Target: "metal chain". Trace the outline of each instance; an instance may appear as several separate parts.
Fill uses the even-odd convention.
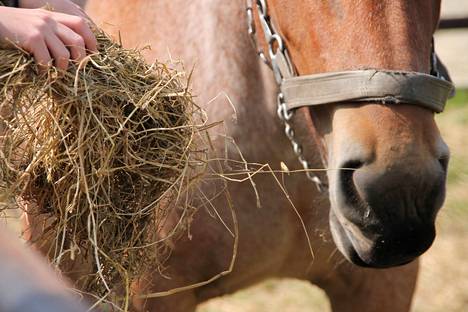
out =
[[[256,36],[256,32],[253,14],[253,4],[252,0],[247,0],[247,9],[248,31],[253,43],[257,50],[257,53],[264,63],[268,65],[273,71],[276,80],[279,86],[281,84],[285,73],[282,72],[280,67],[277,62],[277,57],[282,56],[290,64],[290,59],[282,38],[277,32],[271,22],[270,17],[267,12],[267,7],[266,0],[255,0],[258,15],[265,39],[268,45],[269,60],[267,59],[264,52],[259,48]],[[277,96],[277,114],[284,126],[284,131],[292,146],[294,152],[305,171],[307,178],[316,184],[318,190],[322,193],[326,193],[327,189],[318,176],[312,172],[309,162],[304,158],[302,145],[298,142],[292,125],[290,121],[294,115],[294,111],[288,111],[282,92],[280,90]],[[289,75],[295,75],[291,71]]]
[[[259,57],[265,64],[271,68],[271,64],[269,60],[266,57],[263,51],[259,47],[257,40],[256,29],[253,15],[253,11],[252,0],[247,0],[247,6],[246,11],[247,15],[248,33],[255,49],[256,49],[257,53]]]

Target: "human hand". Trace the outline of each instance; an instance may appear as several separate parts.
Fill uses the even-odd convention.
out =
[[[39,9],[21,9],[5,7],[0,7],[0,42],[5,43],[12,43],[32,54],[37,62],[40,66],[46,66],[51,65],[53,59],[55,66],[61,69],[67,70],[70,58],[74,60],[79,61],[86,56],[86,50],[92,51],[96,51],[97,45],[95,37],[85,19],[80,16],[74,16],[66,14]]]

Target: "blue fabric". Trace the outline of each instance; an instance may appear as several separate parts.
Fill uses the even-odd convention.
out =
[[[5,312],[85,312],[89,309],[79,302],[67,297],[54,294],[44,293],[36,293],[26,296],[19,302],[13,306],[3,307],[0,306],[0,311]]]

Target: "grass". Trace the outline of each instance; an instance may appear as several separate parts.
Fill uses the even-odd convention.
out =
[[[416,294],[414,300],[412,312],[457,312],[468,311],[468,267],[466,263],[468,256],[468,90],[459,90],[454,98],[449,101],[446,111],[436,117],[441,133],[451,150],[451,157],[448,174],[448,187],[446,203],[439,215],[438,222],[438,236],[433,246],[422,258],[422,264]],[[307,312],[326,312],[330,311],[329,305],[323,291],[305,282],[293,280],[270,280],[255,286],[238,292],[232,295],[212,300],[201,306],[197,311],[202,312]]]
[[[451,110],[461,107],[466,107],[466,106],[468,102],[468,89],[461,89],[456,91],[456,96],[449,100],[449,102],[447,107],[450,111]],[[467,117],[468,117],[468,116],[464,116]]]

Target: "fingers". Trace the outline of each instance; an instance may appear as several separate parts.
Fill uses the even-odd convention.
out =
[[[32,53],[37,64],[43,69],[51,65],[52,60],[49,51],[45,42],[42,36],[38,35],[35,37],[31,38],[31,47],[30,52]]]
[[[83,37],[82,37],[66,26],[58,23],[56,31],[57,39],[61,40],[62,47],[64,45],[69,49],[70,53],[67,54],[69,58],[71,53],[71,59],[78,61],[82,60],[86,55],[85,43]]]
[[[57,22],[62,24],[68,27],[83,38],[85,46],[88,50],[93,52],[97,51],[97,43],[96,39],[87,22],[85,18],[79,16],[75,16],[59,13],[54,13],[54,17],[57,21]]]
[[[54,61],[54,65],[58,68],[63,70],[67,70],[69,62],[70,56],[70,52],[65,46],[62,38],[60,38],[53,34],[52,34],[44,38],[48,49],[52,55]],[[72,51],[76,52],[77,48],[73,48]]]
[[[41,10],[35,10],[32,15],[31,27],[24,31],[24,35],[25,39],[21,45],[34,56],[37,63],[42,67],[50,65],[53,57],[55,66],[63,70],[67,70],[70,58],[78,62],[85,58],[87,51],[97,51],[97,42],[95,37],[85,19],[81,17]]]

